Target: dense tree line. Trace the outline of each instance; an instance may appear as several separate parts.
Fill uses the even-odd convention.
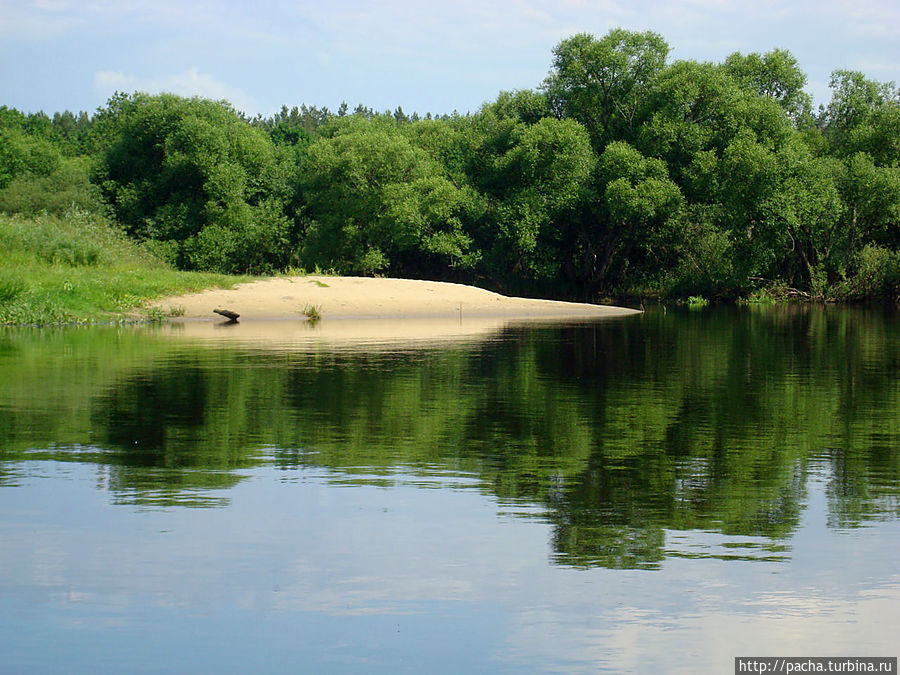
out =
[[[30,114],[0,107],[0,210],[30,213],[78,207],[110,218],[179,268],[270,273],[288,268],[468,281],[507,291],[587,298],[616,294],[739,297],[764,289],[821,298],[900,297],[900,92],[894,84],[874,82],[856,71],[836,70],[831,77],[832,100],[814,112],[805,89],[806,77],[789,51],[730,55],[722,64],[669,59],[667,42],[660,35],[616,29],[601,38],[582,33],[561,41],[553,51],[551,73],[536,89],[501,93],[475,113],[434,116],[358,108],[285,107],[271,118],[248,118],[222,102],[168,95],[118,94],[94,114]]]

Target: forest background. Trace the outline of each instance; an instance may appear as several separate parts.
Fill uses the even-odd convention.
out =
[[[900,89],[846,69],[832,72],[830,103],[813,111],[803,72],[789,50],[730,55],[723,63],[669,60],[669,45],[660,34],[616,29],[601,37],[578,33],[553,48],[549,76],[532,90],[505,91],[472,114],[411,114],[342,105],[336,111],[301,104],[269,117],[243,115],[228,102],[164,94],[118,93],[96,112],[24,113],[0,106],[0,208],[6,233],[39,228],[119,230],[153,256],[178,269],[253,274],[312,271],[458,281],[509,293],[571,299],[698,297],[759,301],[790,296],[825,300],[900,299]],[[50,254],[75,265],[92,263],[57,243]],[[0,299],[16,290],[15,281],[0,279]]]

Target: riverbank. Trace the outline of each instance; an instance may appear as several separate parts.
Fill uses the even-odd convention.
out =
[[[170,335],[204,341],[224,341],[262,348],[316,349],[322,346],[355,349],[367,349],[429,346],[436,342],[483,339],[496,334],[510,324],[568,321],[589,321],[633,315],[640,312],[628,308],[503,296],[486,290],[461,284],[403,279],[319,276],[299,276],[256,280],[230,289],[214,289],[160,300],[151,305],[151,312],[172,316],[161,330]],[[230,322],[213,309],[229,310],[240,315],[238,323]]]
[[[43,215],[32,218],[0,214],[0,250],[4,251],[0,264],[0,325],[54,325],[108,323],[130,318],[158,320],[163,316],[134,310],[152,298],[196,291],[207,288],[232,286],[249,278],[218,274],[173,270],[100,216],[73,211],[65,216]]]
[[[635,314],[638,310],[620,307],[503,296],[480,288],[454,283],[401,279],[358,277],[296,276],[256,280],[228,289],[212,289],[197,293],[171,297],[150,304],[165,313],[177,314],[180,319],[196,319],[223,320],[212,310],[225,309],[238,313],[241,321],[296,319],[307,319],[311,313],[326,321],[341,319],[399,319],[476,318],[565,319],[608,317]]]

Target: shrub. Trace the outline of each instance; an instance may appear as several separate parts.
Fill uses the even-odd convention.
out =
[[[687,298],[687,304],[690,308],[695,309],[700,309],[708,306],[709,302],[705,297],[701,296],[691,296]]]
[[[0,129],[0,188],[4,188],[15,178],[22,175],[40,175],[45,176],[52,173],[58,168],[61,158],[59,151],[48,140],[32,137],[17,128]]]
[[[266,201],[260,207],[247,208],[247,217],[226,225],[208,225],[195,236],[185,241],[182,249],[183,267],[226,273],[249,272],[256,274],[273,274],[289,264],[291,248],[290,244],[291,224],[274,201]]]
[[[0,190],[0,211],[35,216],[44,212],[60,216],[73,209],[100,215],[106,215],[107,209],[104,203],[99,189],[90,182],[88,162],[85,158],[64,159],[54,171],[46,175],[27,173],[13,178],[4,189]]]
[[[693,295],[716,296],[738,284],[733,263],[734,249],[728,233],[720,229],[711,222],[713,217],[697,209],[687,212],[680,218],[674,219],[660,236],[659,248],[672,251],[671,256],[672,271],[668,274],[667,292],[677,296]]]
[[[850,281],[851,292],[857,296],[900,299],[900,251],[895,251],[871,244],[867,244],[860,252],[857,257],[857,273]]]

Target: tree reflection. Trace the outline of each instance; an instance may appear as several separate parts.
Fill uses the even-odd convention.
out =
[[[697,531],[766,538],[777,551],[799,526],[812,466],[828,466],[829,525],[853,528],[872,518],[896,518],[900,512],[900,324],[897,315],[851,309],[788,307],[762,310],[651,313],[628,320],[571,326],[510,329],[498,339],[477,345],[381,355],[340,353],[292,354],[192,347],[136,334],[110,336],[97,331],[93,342],[77,333],[5,334],[2,358],[0,476],[14,474],[15,463],[25,457],[96,463],[106,486],[121,502],[161,506],[215,506],[227,502],[228,490],[242,478],[235,470],[269,461],[287,472],[313,465],[347,473],[388,474],[399,466],[413,472],[438,467],[479,476],[481,487],[500,500],[538,505],[553,525],[553,559],[562,565],[652,569],[669,556],[668,532]]]

